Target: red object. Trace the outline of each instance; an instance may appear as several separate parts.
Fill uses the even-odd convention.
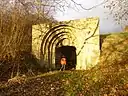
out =
[[[61,65],[66,65],[66,58],[61,58],[61,62],[60,60]]]

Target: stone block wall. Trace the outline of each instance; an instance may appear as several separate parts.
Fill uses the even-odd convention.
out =
[[[96,18],[87,18],[74,20],[58,22],[49,24],[43,24],[33,25],[32,28],[32,49],[33,55],[34,53],[39,60],[40,58],[41,65],[46,67],[49,68],[55,68],[55,49],[56,47],[67,46],[73,46],[76,48],[76,52],[77,60],[76,69],[80,70],[85,69],[87,69],[97,64],[99,59],[100,52],[99,47],[100,49],[99,34],[99,18],[95,17]]]

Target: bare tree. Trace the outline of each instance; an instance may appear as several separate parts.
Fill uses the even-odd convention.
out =
[[[105,7],[109,9],[110,10],[110,14],[112,14],[116,21],[121,24],[126,25],[128,24],[128,18],[127,20],[128,16],[128,0],[108,0],[108,1],[105,5]]]
[[[29,48],[31,44],[29,41],[31,41],[31,28],[32,24],[37,24],[49,22],[55,21],[54,20],[52,16],[59,10],[62,12],[68,7],[70,7],[72,8],[73,6],[77,7],[77,6],[82,8],[85,10],[90,10],[104,3],[103,1],[102,3],[97,5],[90,8],[85,8],[82,6],[83,5],[78,3],[74,0],[39,0],[1,0],[0,3],[0,42],[0,55],[2,55],[2,57],[9,54],[10,57],[10,54],[13,58],[16,57],[19,59],[17,60],[21,59],[19,52],[20,51],[27,51],[31,50]],[[17,76],[19,74],[19,70],[20,64],[17,62],[10,67],[12,71],[12,77],[14,76],[13,72],[16,68],[17,72]],[[8,66],[7,70],[3,70],[5,71],[4,73],[9,70],[10,70]],[[72,6],[71,2],[72,3],[75,4]],[[9,65],[8,63],[9,67],[11,64]]]

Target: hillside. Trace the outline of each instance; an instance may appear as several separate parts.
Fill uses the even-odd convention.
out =
[[[103,40],[101,53],[100,64],[99,64],[91,69],[87,70],[80,71],[80,70],[57,71],[50,72],[35,76],[31,77],[28,77],[24,75],[20,77],[15,77],[11,79],[8,80],[8,82],[0,83],[0,96],[128,96],[128,62],[127,64],[128,58],[128,38],[128,34],[126,33],[120,33],[118,34],[111,34],[104,38]]]
[[[70,71],[60,72],[58,71],[47,73],[37,76],[29,78],[23,77],[16,77],[11,80],[10,79],[8,83],[2,84],[0,86],[0,96],[128,96],[128,69],[116,70],[113,65],[113,67],[107,66],[109,67],[103,66],[101,67],[96,67],[90,70],[84,71]],[[110,71],[110,69],[113,69],[113,70]]]

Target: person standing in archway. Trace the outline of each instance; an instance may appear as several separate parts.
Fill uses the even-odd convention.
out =
[[[64,71],[65,70],[66,62],[67,64],[66,57],[64,56],[62,56],[60,62],[61,66],[60,71]]]

